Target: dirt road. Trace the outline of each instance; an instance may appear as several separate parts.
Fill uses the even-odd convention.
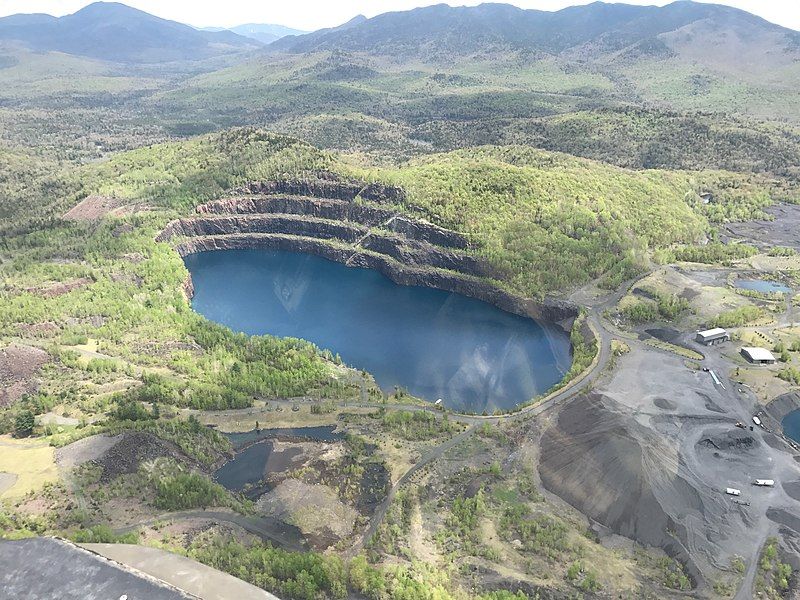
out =
[[[127,533],[145,526],[151,526],[160,522],[194,520],[207,520],[219,523],[229,523],[240,527],[246,531],[290,551],[303,551],[309,549],[301,537],[289,526],[279,521],[269,518],[249,517],[236,513],[211,510],[197,510],[195,511],[182,511],[163,514],[153,518],[143,520],[114,531],[119,534]]]

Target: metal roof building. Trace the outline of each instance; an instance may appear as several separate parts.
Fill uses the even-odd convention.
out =
[[[750,362],[756,364],[774,364],[778,361],[771,352],[763,348],[755,347],[743,347],[741,350],[741,354]]]
[[[730,340],[730,335],[724,328],[714,328],[703,331],[698,331],[695,337],[696,342],[706,345],[716,345]]]

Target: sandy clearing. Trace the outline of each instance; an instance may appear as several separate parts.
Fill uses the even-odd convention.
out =
[[[16,483],[18,476],[12,473],[0,472],[0,496],[9,489]]]
[[[13,485],[4,491],[0,496],[4,498],[20,498],[30,491],[40,489],[45,483],[57,481],[59,477],[55,461],[55,450],[44,441],[25,439],[19,440],[6,436],[0,436],[0,472],[10,473],[18,477]]]
[[[51,412],[47,412],[37,417],[37,423],[41,425],[70,426],[75,426],[81,423],[79,419],[68,417]]]

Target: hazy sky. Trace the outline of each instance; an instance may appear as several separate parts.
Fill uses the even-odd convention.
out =
[[[231,26],[249,22],[282,24],[300,29],[310,30],[338,25],[359,14],[363,14],[369,17],[388,11],[405,10],[419,6],[439,3],[440,0],[201,0],[124,0],[125,3],[159,16],[199,26]],[[800,0],[719,0],[715,3],[738,7],[795,30],[800,30]],[[92,0],[0,0],[0,16],[22,12],[27,13],[42,12],[60,16],[74,12],[83,6],[90,4]],[[591,0],[507,0],[512,4],[525,8],[536,8],[544,10],[554,10],[576,4],[586,4]],[[627,0],[629,4],[662,5],[670,2],[662,0]],[[446,2],[452,5],[477,5],[480,1],[463,0]]]

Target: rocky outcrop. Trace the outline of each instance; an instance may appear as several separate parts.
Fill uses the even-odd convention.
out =
[[[347,222],[339,222],[312,217],[282,214],[278,215],[237,215],[219,215],[205,216],[171,222],[158,237],[157,241],[166,241],[176,237],[222,236],[236,234],[282,234],[332,240],[353,244],[360,240],[360,246],[378,253],[385,254],[404,264],[414,266],[427,266],[456,271],[480,277],[495,277],[496,273],[487,262],[466,253],[446,249],[430,243],[380,230],[371,230],[363,226]],[[420,237],[437,239],[436,231],[423,229],[417,231]]]
[[[470,247],[470,243],[464,235],[427,223],[420,221],[398,216],[388,225],[392,230],[402,234],[409,238],[428,242],[435,245],[449,248],[466,249]]]
[[[410,239],[427,242],[437,246],[464,250],[472,246],[466,236],[426,222],[397,215],[395,211],[335,199],[280,196],[274,197],[252,196],[216,200],[198,206],[196,210],[200,215],[259,215],[270,214],[299,215],[321,219],[352,222],[370,227],[381,225]]]
[[[158,242],[179,238],[177,249],[184,256],[198,252],[214,250],[269,248],[308,253],[348,265],[375,269],[399,284],[431,287],[483,300],[511,313],[556,323],[567,330],[577,314],[577,308],[570,303],[558,301],[539,302],[510,293],[501,287],[502,275],[487,262],[470,251],[474,246],[467,236],[421,220],[398,214],[389,204],[407,203],[402,189],[381,184],[339,180],[335,175],[322,173],[316,179],[297,181],[283,180],[250,183],[235,191],[232,197],[208,202],[197,207],[198,216],[171,222],[158,237]],[[185,287],[187,295],[192,296],[190,281]]]
[[[176,236],[187,236],[224,235],[234,233],[283,233],[327,239],[335,239],[350,243],[354,243],[369,232],[367,228],[347,223],[288,215],[250,215],[246,216],[220,216],[183,219],[170,223],[158,237],[158,241],[164,241]]]
[[[183,293],[187,300],[191,300],[194,296],[195,290],[193,281],[191,275],[188,275],[183,284]]]
[[[332,199],[280,196],[275,197],[261,196],[251,196],[224,199],[212,201],[198,206],[196,210],[200,214],[267,214],[274,213],[304,215],[312,217],[342,221],[352,221],[369,226],[377,225],[388,220],[394,216],[395,212],[387,209],[373,207],[355,203]]]
[[[487,262],[470,255],[451,251],[423,242],[410,241],[399,238],[371,233],[361,244],[363,248],[387,255],[404,264],[416,266],[430,266],[469,274],[480,277],[495,277],[496,273]]]

